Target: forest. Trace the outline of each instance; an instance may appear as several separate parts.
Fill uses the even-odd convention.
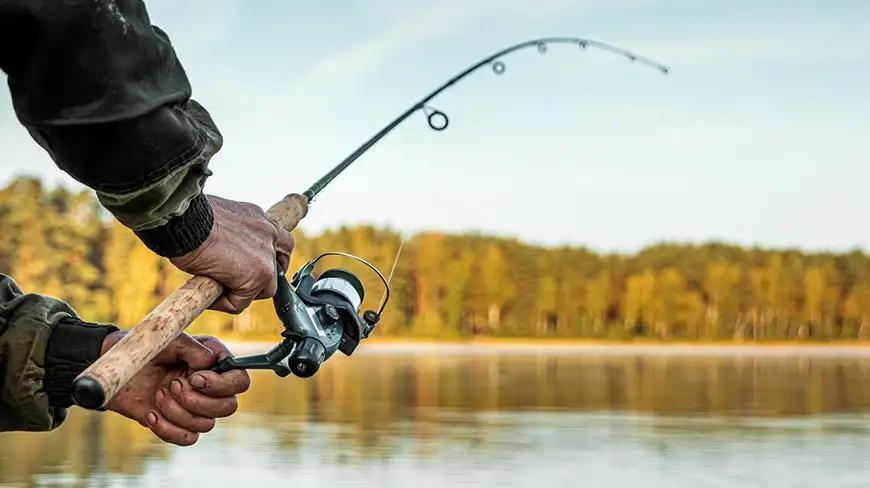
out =
[[[295,230],[296,246],[288,276],[320,252],[341,251],[364,258],[387,275],[395,264],[388,306],[373,337],[405,337],[453,340],[478,337],[740,341],[841,341],[870,339],[870,256],[859,250],[843,253],[810,253],[795,249],[744,248],[726,243],[685,244],[664,242],[652,245],[633,255],[601,254],[579,247],[539,247],[516,240],[476,234],[455,235],[429,232],[404,237],[393,229],[358,224],[313,235]],[[85,320],[130,327],[189,277],[143,247],[134,234],[106,214],[90,191],[74,192],[62,186],[48,188],[38,179],[19,176],[0,190],[0,272],[12,276],[24,291],[58,297],[70,303]],[[240,339],[273,340],[282,329],[269,300],[260,300],[239,316],[206,311],[187,331]],[[356,273],[366,285],[365,308],[377,309],[384,287],[372,271],[344,258],[331,256],[322,260],[315,272],[342,266]]]

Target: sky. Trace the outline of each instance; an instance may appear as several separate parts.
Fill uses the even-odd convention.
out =
[[[870,247],[870,200],[864,196],[870,177],[870,2],[839,0],[535,0],[320,0],[313,2],[282,0],[146,0],[153,22],[168,33],[193,85],[193,96],[211,112],[224,136],[224,148],[213,160],[205,192],[269,207],[288,192],[301,192],[390,121],[459,71],[503,47],[539,37],[572,36],[605,42],[658,61],[672,69],[668,75],[606,52],[554,44],[544,56],[532,48],[505,56],[506,72],[498,77],[485,67],[430,102],[451,117],[446,131],[431,131],[422,112],[414,115],[366,153],[318,196],[300,227],[308,233],[358,222],[389,226],[408,234],[424,230],[490,233],[536,244],[585,246],[603,252],[632,252],[659,241],[700,242],[716,240],[738,244],[840,251]],[[40,175],[48,182],[83,188],[57,169],[16,121],[8,95],[0,96],[0,182],[22,174]]]

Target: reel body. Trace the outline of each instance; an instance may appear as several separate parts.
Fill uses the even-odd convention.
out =
[[[345,253],[332,252],[322,254],[302,267],[288,282],[282,269],[278,266],[278,289],[273,299],[274,308],[284,327],[281,334],[283,341],[265,353],[248,356],[226,358],[210,369],[219,373],[235,369],[270,369],[283,378],[291,374],[303,378],[312,377],[322,365],[338,351],[350,357],[362,340],[368,337],[377,324],[389,298],[389,285],[387,279],[371,264],[355,256]],[[318,260],[331,255],[344,256],[365,264],[379,276],[385,287],[385,293],[378,311],[366,310],[362,315],[358,314],[366,293],[362,281],[349,270],[341,268],[328,269],[315,278],[313,272]]]

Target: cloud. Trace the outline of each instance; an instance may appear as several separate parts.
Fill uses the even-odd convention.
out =
[[[490,12],[501,2],[497,0],[440,0],[433,3],[417,4],[413,7],[405,7],[400,15],[395,15],[392,26],[364,41],[349,48],[343,48],[337,53],[327,57],[313,67],[292,83],[292,88],[302,93],[321,86],[325,83],[334,84],[335,80],[357,79],[377,70],[392,58],[403,52],[416,49],[418,45],[442,39],[453,38]]]

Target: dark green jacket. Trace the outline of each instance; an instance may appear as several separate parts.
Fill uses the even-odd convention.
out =
[[[16,117],[59,168],[94,191],[102,205],[158,255],[171,258],[194,250],[208,237],[214,217],[201,189],[211,173],[208,167],[211,157],[222,147],[222,137],[206,110],[191,99],[191,85],[165,32],[152,25],[142,0],[0,0],[0,68],[6,74]],[[72,379],[98,356],[104,335],[115,328],[87,324],[79,320],[71,306],[28,289],[26,295],[7,275],[0,275],[0,430],[51,430],[63,420],[64,408],[71,404],[69,389]]]

